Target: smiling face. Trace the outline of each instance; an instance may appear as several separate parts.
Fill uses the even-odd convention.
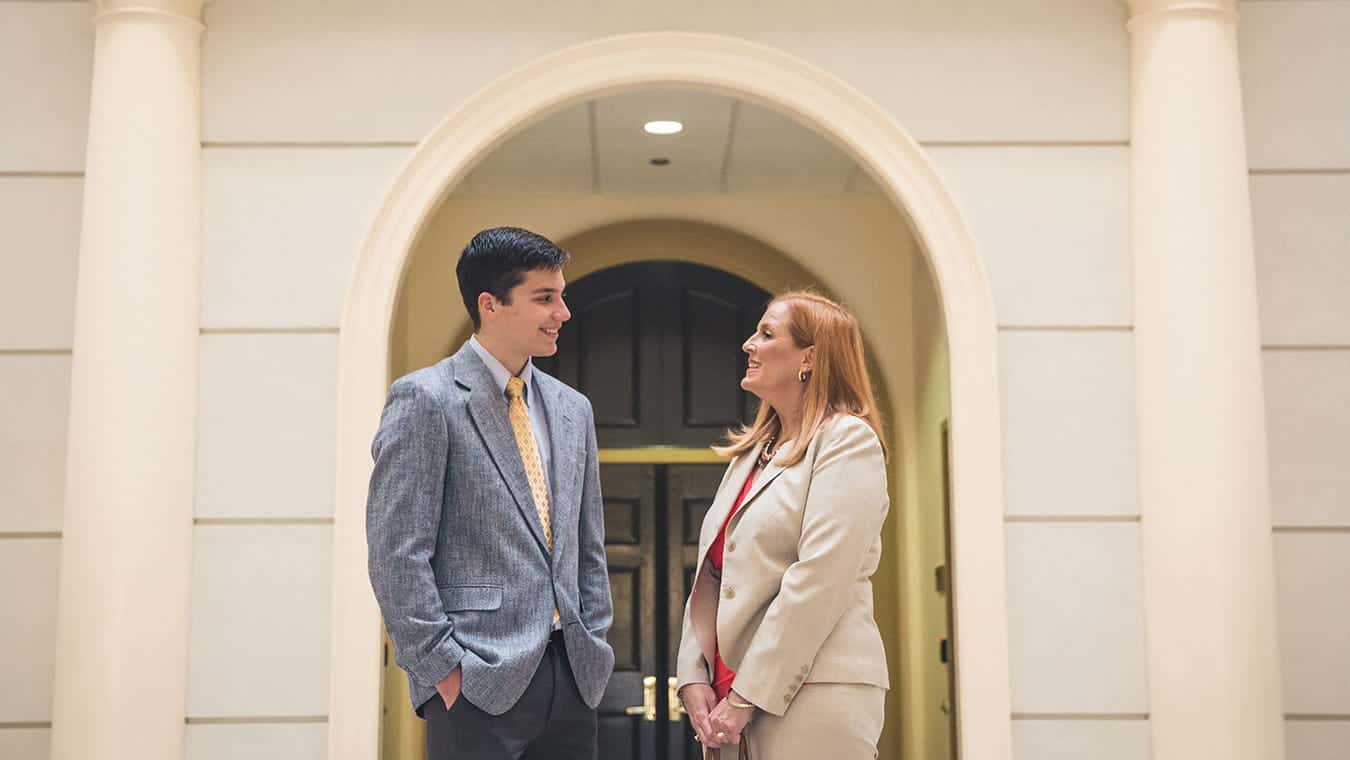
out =
[[[810,369],[812,348],[798,346],[789,331],[789,313],[787,305],[777,301],[767,309],[760,321],[754,334],[747,339],[741,348],[748,354],[748,367],[740,386],[780,410],[799,401],[802,391],[799,372]]]
[[[479,338],[511,371],[518,371],[531,356],[551,356],[556,353],[559,330],[572,316],[563,299],[565,281],[561,270],[536,269],[525,272],[524,279],[509,292],[508,302],[499,301],[489,293],[480,293],[478,306],[482,321]]]

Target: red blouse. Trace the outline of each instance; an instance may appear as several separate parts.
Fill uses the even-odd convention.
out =
[[[720,579],[723,564],[726,533],[731,518],[738,512],[753,484],[756,475],[761,468],[758,460],[747,477],[732,507],[724,521],[715,539],[709,547],[706,558],[713,568],[715,576]],[[715,643],[715,660],[712,687],[718,700],[725,699],[730,691],[736,674],[729,669],[720,654],[720,648]]]

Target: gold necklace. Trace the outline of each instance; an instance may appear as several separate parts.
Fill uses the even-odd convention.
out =
[[[759,461],[761,465],[766,465],[771,462],[776,452],[772,449],[777,439],[777,434],[773,434],[767,439],[763,448],[759,456]]]

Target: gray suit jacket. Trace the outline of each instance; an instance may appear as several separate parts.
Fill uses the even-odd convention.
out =
[[[548,422],[552,459],[550,479],[554,548],[549,553],[508,417],[506,400],[479,357],[466,345],[450,358],[397,380],[392,386],[372,448],[374,464],[367,507],[368,572],[400,665],[406,671],[415,708],[436,694],[435,685],[457,666],[463,667],[462,696],[490,714],[502,714],[517,702],[540,664],[552,627],[552,610],[558,609],[573,674],[586,704],[597,706],[613,669],[613,651],[604,638],[612,621],[593,410],[585,397],[536,368],[533,374]]]

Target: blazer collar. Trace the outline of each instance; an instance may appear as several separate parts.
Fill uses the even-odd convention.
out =
[[[725,520],[749,472],[754,458],[742,455],[733,459],[728,466],[728,473],[723,484],[716,494],[704,519],[701,540],[700,563],[707,548],[711,543],[717,531]]]
[[[532,380],[537,390],[537,398],[541,399],[548,426],[551,454],[550,494],[553,523],[557,525],[574,525],[580,505],[579,488],[584,469],[580,463],[586,439],[576,411],[576,403],[569,398],[564,384],[535,367]],[[553,552],[557,554],[574,531],[555,531]]]
[[[757,496],[783,472],[784,467],[779,463],[785,447],[781,446],[774,457],[757,476],[745,498],[742,504],[742,509],[749,505]],[[757,451],[751,456],[747,456],[753,461],[758,455]]]
[[[759,451],[751,451],[738,456],[730,463],[727,481],[716,496],[703,525],[711,531],[704,539],[703,543],[705,547],[710,543],[734,505],[743,485],[759,455]],[[728,525],[728,536],[733,531],[744,511],[785,469],[779,462],[786,447],[780,446],[774,458],[757,475],[739,510]]]

